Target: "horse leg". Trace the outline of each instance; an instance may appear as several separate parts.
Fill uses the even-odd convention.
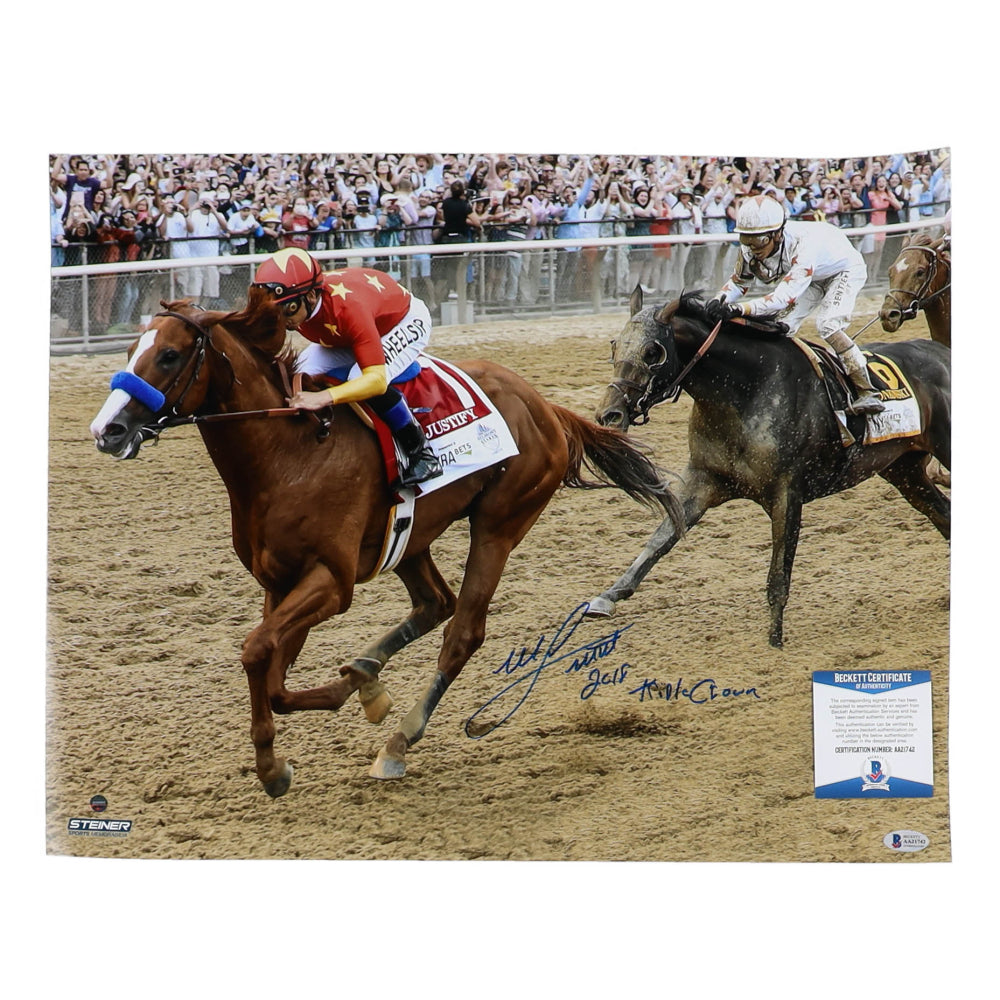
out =
[[[937,485],[943,486],[950,489],[951,485],[950,471],[937,459],[932,457],[928,462],[926,468],[927,475],[931,482]]]
[[[257,775],[268,794],[277,797],[286,793],[291,782],[292,767],[273,753],[275,731],[273,712],[283,713],[308,708],[338,709],[358,685],[355,678],[343,678],[326,687],[299,692],[288,692],[285,687],[285,673],[289,664],[301,649],[310,627],[341,610],[341,591],[328,567],[317,565],[282,599],[269,595],[265,603],[263,620],[244,641],[241,659],[247,676],[251,703],[251,737],[255,750]]]
[[[456,598],[434,563],[427,549],[400,563],[395,571],[406,587],[412,601],[412,611],[404,621],[387,632],[351,662],[341,667],[341,674],[355,672],[363,679],[359,688],[359,698],[369,722],[381,723],[392,706],[393,701],[378,678],[379,673],[390,657],[412,642],[431,631],[454,614]]]
[[[937,488],[927,475],[927,457],[925,453],[911,452],[906,454],[881,471],[880,475],[897,488],[904,498],[916,509],[929,519],[946,539],[950,538],[950,499]]]
[[[606,618],[614,615],[616,603],[632,596],[653,566],[674,547],[680,536],[670,518],[666,518],[654,532],[627,571],[609,588],[600,595],[590,600],[586,618]],[[698,522],[709,507],[716,506],[723,501],[710,477],[699,471],[692,471],[689,466],[685,487],[677,494],[683,508],[686,528],[690,529]]]
[[[789,596],[791,572],[796,552],[801,523],[802,502],[786,488],[769,510],[772,524],[772,555],[767,582],[767,596],[770,609],[770,623],[769,644],[777,648],[783,647],[783,614]]]
[[[531,506],[518,508],[514,517],[490,519],[489,526],[483,526],[490,512],[482,507],[474,511],[470,519],[471,540],[470,551],[453,618],[446,626],[436,672],[428,686],[379,754],[369,773],[371,777],[382,779],[402,778],[405,773],[405,753],[422,737],[430,717],[444,693],[460,672],[464,665],[484,641],[487,610],[510,553],[522,539],[544,508],[555,489],[558,480],[539,482],[530,499]],[[515,496],[529,497],[527,489],[519,493],[511,483],[509,490]]]

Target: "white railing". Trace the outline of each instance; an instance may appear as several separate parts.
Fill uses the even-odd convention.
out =
[[[542,253],[546,256],[549,276],[546,301],[540,307],[548,313],[589,309],[619,308],[627,289],[607,297],[598,280],[592,280],[589,299],[560,300],[555,291],[556,254],[587,248],[639,248],[678,245],[693,247],[724,243],[736,244],[737,236],[732,233],[713,234],[603,237],[589,236],[570,239],[515,240],[453,244],[409,245],[390,247],[357,247],[309,251],[320,262],[341,261],[350,266],[388,259],[402,262],[414,257],[456,257],[454,278],[455,296],[442,316],[443,322],[472,322],[476,315],[483,319],[482,303],[471,303],[467,297],[467,283],[461,276],[470,259],[482,262],[494,254]],[[176,280],[177,273],[186,269],[210,267],[248,272],[269,257],[272,253],[228,254],[209,257],[190,257],[51,267],[54,305],[59,287],[79,279],[79,298],[73,305],[80,320],[80,330],[52,331],[51,348],[66,350],[117,346],[130,337],[121,332],[95,332],[92,311],[93,291],[103,277],[157,275],[165,280],[163,297],[169,300],[183,297]],[[930,217],[912,222],[841,229],[847,236],[860,238],[877,233],[891,235],[942,227],[942,217]],[[489,304],[495,319],[505,316],[504,302]],[[526,311],[513,304],[506,313]],[[871,285],[878,276],[870,276]]]

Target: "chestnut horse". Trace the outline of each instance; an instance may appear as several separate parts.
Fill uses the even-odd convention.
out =
[[[863,444],[864,417],[848,417],[848,438],[835,413],[846,401],[843,390],[818,378],[804,352],[772,324],[757,323],[757,333],[748,324],[724,323],[712,330],[699,292],[662,307],[644,307],[639,287],[630,299],[631,317],[613,348],[614,377],[598,409],[598,421],[625,430],[634,423],[647,421],[650,407],[685,390],[695,401],[689,424],[690,457],[679,494],[688,528],[693,527],[709,509],[735,499],[754,499],[772,521],[772,556],[767,581],[771,646],[783,645],[783,622],[804,503],[848,489],[877,473],[892,484],[914,508],[927,517],[946,539],[950,536],[950,501],[926,476],[930,456],[950,463],[950,349],[925,339],[869,346],[904,370],[920,411],[920,432],[913,436]],[[655,564],[672,549],[680,537],[674,525],[664,520],[626,572],[611,587],[588,603],[590,617],[611,616],[617,603],[631,596]]]
[[[933,238],[924,231],[911,237],[904,245],[888,272],[890,284],[879,313],[882,329],[887,332],[896,332],[905,320],[913,319],[921,308],[925,312],[931,339],[951,348],[950,288],[951,284],[950,237]]]
[[[908,240],[889,269],[890,288],[880,309],[879,316],[883,330],[892,333],[899,329],[904,321],[915,318],[918,311],[923,308],[932,340],[951,347],[950,287],[951,283],[950,236],[935,239],[926,232],[918,232]],[[951,487],[950,472],[935,459],[928,465],[928,476],[937,484]]]
[[[257,777],[272,798],[287,792],[293,768],[274,752],[275,727],[272,714],[311,709],[339,709],[356,690],[369,720],[381,723],[392,704],[377,675],[392,654],[449,619],[432,681],[380,753],[370,772],[377,779],[403,776],[406,750],[419,740],[438,701],[484,639],[487,610],[510,552],[525,536],[560,484],[588,488],[612,484],[680,523],[681,510],[656,468],[623,433],[602,428],[546,401],[517,375],[491,362],[471,362],[461,365],[496,405],[512,432],[519,454],[416,499],[413,531],[396,571],[413,601],[410,615],[340,669],[340,676],[322,687],[293,691],[286,688],[286,675],[313,626],[350,608],[355,584],[370,577],[380,557],[394,495],[388,484],[376,437],[349,406],[336,406],[325,436],[317,433],[315,417],[286,409],[287,357],[283,316],[265,293],[251,288],[247,306],[239,313],[202,312],[185,301],[168,303],[129,352],[128,370],[112,379],[113,391],[91,427],[98,449],[119,459],[131,458],[166,426],[195,422],[230,496],[233,544],[239,558],[264,589],[263,619],[242,645],[242,663],[248,679]],[[464,576],[457,599],[433,563],[428,547],[453,521],[469,519],[470,545]],[[581,478],[583,462],[604,480],[600,483]],[[281,419],[252,419],[278,411]]]

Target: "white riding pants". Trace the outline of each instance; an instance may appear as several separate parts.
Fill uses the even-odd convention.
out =
[[[867,270],[863,264],[859,264],[822,282],[813,283],[800,298],[789,314],[781,319],[790,327],[789,335],[794,335],[807,317],[815,311],[815,323],[819,334],[825,341],[839,332],[845,332],[851,323],[856,298],[867,281]]]

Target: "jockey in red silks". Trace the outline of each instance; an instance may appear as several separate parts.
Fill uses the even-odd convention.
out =
[[[396,384],[412,379],[419,373],[418,357],[428,342],[432,323],[426,305],[384,272],[367,268],[350,268],[325,273],[318,262],[301,248],[282,249],[259,266],[252,285],[268,288],[276,302],[282,303],[287,325],[312,342],[301,352],[296,367],[299,372],[336,378],[341,384],[317,392],[299,391],[289,405],[313,411],[334,404],[365,401],[390,429],[405,458],[407,467],[401,472],[400,484],[407,488],[443,474],[441,466]]]

